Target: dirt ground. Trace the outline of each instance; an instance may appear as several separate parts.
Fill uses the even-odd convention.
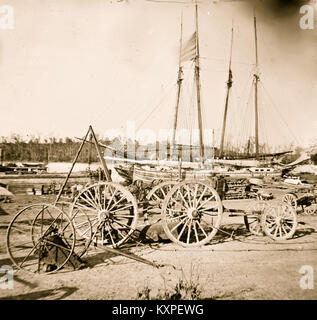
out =
[[[159,268],[118,255],[112,254],[93,247],[84,258],[89,267],[77,271],[67,270],[60,271],[55,274],[47,274],[35,275],[14,271],[14,289],[0,289],[0,299],[38,299],[45,300],[68,299],[123,299],[128,300],[137,298],[137,294],[147,286],[150,290],[150,295],[153,299],[161,292],[172,289],[179,279],[195,281],[201,291],[200,299],[317,299],[317,274],[315,274],[313,289],[301,289],[300,282],[302,275],[299,270],[304,265],[312,266],[317,272],[317,215],[311,216],[306,216],[298,212],[298,219],[300,223],[293,239],[279,242],[275,242],[266,237],[254,236],[249,233],[244,226],[242,217],[224,219],[223,229],[230,233],[234,232],[234,239],[219,231],[216,238],[212,243],[201,248],[190,249],[181,247],[170,242],[156,242],[144,244],[136,243],[128,243],[123,250],[134,254],[148,261],[163,265]],[[53,202],[54,198],[50,196],[32,196],[22,195],[14,197],[11,203],[0,203],[0,266],[12,264],[6,252],[6,229],[13,216],[21,209],[30,204],[40,202]]]

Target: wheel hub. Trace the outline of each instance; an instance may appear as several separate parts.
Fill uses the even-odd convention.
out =
[[[189,208],[187,212],[188,217],[192,219],[197,219],[199,216],[199,211],[195,208]]]
[[[283,225],[284,219],[281,217],[276,217],[276,222],[277,226],[281,226],[282,223]]]
[[[100,222],[105,222],[103,221],[109,220],[110,216],[110,212],[106,210],[102,210],[98,212],[98,218]]]

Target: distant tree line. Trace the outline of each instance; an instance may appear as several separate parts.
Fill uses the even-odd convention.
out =
[[[13,135],[9,138],[5,137],[0,137],[0,162],[10,162],[23,161],[48,163],[49,162],[69,162],[73,161],[80,147],[82,141],[78,139],[73,139],[68,137],[58,139],[54,137],[45,138],[41,140],[39,137],[32,136],[27,140],[18,135]],[[125,156],[139,159],[146,158],[165,158],[167,153],[171,153],[173,159],[173,150],[169,151],[170,145],[167,141],[150,143],[142,146],[138,141],[126,140],[120,137],[101,139],[97,133],[97,139],[99,143],[105,146],[110,146],[110,149],[100,148],[105,155],[116,157]],[[85,143],[79,157],[78,161],[87,163],[98,162],[97,152],[93,143]],[[199,158],[199,148],[188,149],[188,146],[182,148],[182,158],[192,161]],[[283,163],[288,163],[297,159],[303,150],[301,147],[288,146],[290,147],[283,150],[294,150],[294,152],[284,157]],[[226,154],[226,158],[233,158],[242,154],[247,155],[246,149],[230,147]],[[206,157],[210,158],[213,156],[217,158],[219,154],[219,149],[210,147],[205,149]],[[311,161],[317,165],[317,154],[311,156]],[[174,160],[179,154],[179,149],[174,152]],[[268,146],[261,146],[262,153]],[[112,149],[120,150],[116,155]]]
[[[1,161],[9,162],[20,161],[41,162],[45,163],[50,162],[69,162],[73,160],[80,146],[81,141],[73,139],[67,137],[63,139],[49,138],[42,141],[37,138],[32,138],[27,141],[24,140],[18,136],[16,136],[12,139],[2,138],[0,145],[1,153]],[[92,162],[97,161],[97,157],[96,150],[88,144],[85,144],[79,158],[78,162]]]

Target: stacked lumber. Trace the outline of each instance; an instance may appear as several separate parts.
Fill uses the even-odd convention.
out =
[[[247,194],[246,189],[249,184],[249,183],[248,179],[240,178],[226,178],[226,187],[225,198],[226,200],[237,199],[243,199],[247,198]]]

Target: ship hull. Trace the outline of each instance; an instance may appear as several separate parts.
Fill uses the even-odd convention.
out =
[[[232,171],[224,171],[206,170],[202,169],[200,170],[196,170],[182,169],[180,174],[180,171],[173,168],[162,168],[160,169],[147,167],[149,168],[135,166],[133,172],[131,176],[131,180],[134,181],[140,180],[146,183],[151,183],[155,180],[166,181],[189,180],[197,180],[201,181],[210,180],[213,176],[217,175],[221,175],[225,177],[242,178],[256,178],[273,177],[277,177],[281,176],[281,172],[269,172],[265,173],[257,172],[253,172],[240,170]]]
[[[187,169],[179,170],[171,168],[158,170],[157,168],[152,168],[136,167],[135,165],[133,173],[133,181],[140,180],[146,183],[151,183],[156,180],[165,181],[189,180],[198,180],[202,181],[211,179],[214,174],[211,170],[189,170]]]

